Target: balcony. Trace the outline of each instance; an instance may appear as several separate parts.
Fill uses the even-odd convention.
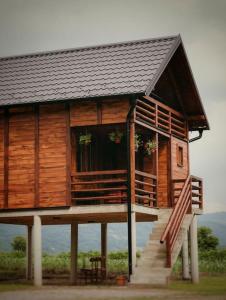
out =
[[[187,124],[182,114],[166,105],[165,105],[158,101],[152,98],[148,97],[143,97],[142,99],[138,99],[137,102],[135,116],[135,121],[136,123],[145,127],[153,129],[154,128],[160,131],[164,134],[177,136],[178,138],[185,139],[187,138]]]
[[[84,205],[113,204],[123,204],[127,203],[128,195],[128,187],[127,170],[108,170],[106,171],[101,171],[79,172],[73,173],[71,177],[71,185],[72,201],[73,205]],[[135,175],[135,203],[141,205],[151,207],[157,207],[157,180],[156,176],[143,172],[136,170]],[[130,185],[134,186],[134,184]]]

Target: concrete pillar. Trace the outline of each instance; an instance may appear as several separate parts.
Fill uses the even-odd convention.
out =
[[[27,280],[31,280],[32,278],[32,226],[28,224],[27,229],[26,247],[26,278]]]
[[[78,248],[78,223],[74,221],[71,224],[71,269],[70,280],[72,284],[78,283],[77,282],[77,266]]]
[[[199,275],[198,256],[198,248],[197,229],[197,217],[198,216],[194,215],[190,227],[190,236],[191,250],[190,248],[191,256],[191,274],[192,282],[194,283],[198,283],[199,281]]]
[[[32,232],[33,234],[33,243],[32,247],[33,251],[34,267],[34,285],[37,286],[41,286],[42,284],[42,248],[41,229],[41,220],[40,216],[36,215],[34,217],[34,223]]]
[[[136,249],[137,251],[136,246],[136,213],[133,211],[132,210],[131,217],[131,225],[132,229],[131,227],[132,237],[131,236],[132,240],[132,275],[134,272],[134,270],[136,266]]]
[[[186,229],[186,233],[184,241],[182,247],[182,269],[183,279],[188,279],[190,278],[189,267],[189,259],[188,242],[188,233]]]
[[[106,272],[107,275],[107,223],[102,223],[101,226],[101,256],[105,258],[102,261],[102,267],[105,268]]]

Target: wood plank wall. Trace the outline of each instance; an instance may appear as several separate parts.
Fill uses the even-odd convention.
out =
[[[69,201],[68,184],[69,165],[67,163],[68,151],[70,148],[68,140],[69,130],[69,118],[68,111],[65,104],[45,104],[38,106],[33,105],[13,108],[9,109],[7,118],[4,110],[0,110],[0,208],[17,208],[50,207],[63,206],[68,205]],[[8,139],[7,136],[7,121],[8,123]],[[8,147],[5,146],[8,140]]]
[[[117,123],[125,122],[129,107],[129,101],[123,101],[120,99],[111,99],[106,103],[89,101],[76,103],[69,105],[64,103],[56,104],[45,104],[14,107],[10,108],[7,117],[6,114],[7,109],[0,110],[0,208],[13,208],[52,207],[70,205],[70,143],[70,126],[78,126],[102,124]],[[5,135],[8,127],[10,135]]]
[[[168,207],[170,194],[169,191],[169,180],[170,172],[169,165],[170,167],[169,156],[169,149],[170,149],[169,145],[170,145],[168,140],[162,140],[159,142],[158,163],[159,168],[158,173],[158,207]]]
[[[175,138],[177,137],[172,137],[171,140],[171,160],[172,164],[171,168],[172,172],[172,179],[186,179],[188,175],[189,171],[188,152],[188,142]],[[183,148],[183,166],[178,166],[177,161],[177,150],[178,146]]]
[[[34,139],[35,118],[34,114],[34,110],[32,106],[31,107],[17,108],[13,108],[9,109],[9,137],[8,160],[8,208],[12,208],[16,207],[25,208],[33,206],[35,196],[34,187],[35,180],[34,167],[35,146]]]
[[[0,209],[4,207],[4,110],[0,110]]]
[[[67,201],[67,165],[66,161],[67,153],[66,145],[67,145],[66,139],[67,131],[67,116],[65,106],[65,104],[51,104],[47,105],[41,105],[39,112],[39,206],[43,207],[62,206],[66,205]]]
[[[91,101],[81,102],[75,103],[71,105],[71,115],[70,120],[71,126],[80,126],[91,125],[104,124],[125,123],[129,108],[129,100],[124,98],[122,99],[110,99],[103,102],[99,101],[95,103],[95,102]]]

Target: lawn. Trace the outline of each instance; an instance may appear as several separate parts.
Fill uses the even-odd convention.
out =
[[[226,295],[226,275],[222,275],[218,276],[205,276],[201,277],[200,282],[199,284],[193,284],[189,281],[174,280],[169,286],[169,290],[179,291],[187,293],[192,293],[200,295]]]

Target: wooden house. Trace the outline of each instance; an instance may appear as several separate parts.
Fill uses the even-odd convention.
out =
[[[210,129],[180,36],[169,37],[74,49],[3,58],[0,59],[0,223],[27,224],[28,232],[27,257],[27,277],[32,278],[32,252],[33,248],[34,280],[36,285],[42,285],[41,258],[41,224],[71,224],[71,281],[76,282],[77,272],[78,223],[101,223],[101,242],[102,256],[106,258],[107,224],[115,222],[128,222],[128,270],[130,282],[138,284],[165,283],[179,252],[183,247],[183,277],[189,277],[188,263],[188,232],[190,232],[191,252],[191,274],[194,282],[198,282],[197,245],[197,234],[196,215],[202,213],[203,203],[202,179],[190,175],[189,158],[189,142],[201,138],[203,130]],[[136,222],[154,222],[155,226],[149,241],[143,251],[140,260],[136,262]],[[197,131],[197,138],[190,139],[189,132]]]

